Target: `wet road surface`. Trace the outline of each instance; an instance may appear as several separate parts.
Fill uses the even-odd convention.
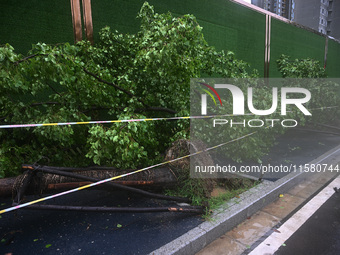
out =
[[[285,246],[281,246],[275,255],[290,255],[294,254],[305,255],[336,255],[340,254],[340,193],[334,193],[334,195],[323,204],[292,236],[285,242]]]
[[[202,222],[202,217],[193,214],[171,213],[107,213],[85,212],[45,211],[24,209],[3,214],[0,220],[0,255],[8,253],[17,254],[128,254],[147,254],[178,237],[182,235]],[[134,195],[121,192],[111,192],[95,190],[84,190],[65,197],[49,200],[47,204],[53,204],[99,206],[103,205],[110,206],[118,206],[153,207],[175,205],[175,203],[149,199]],[[8,208],[11,204],[11,199],[1,199],[1,208]],[[33,196],[29,196],[27,200],[33,200]]]

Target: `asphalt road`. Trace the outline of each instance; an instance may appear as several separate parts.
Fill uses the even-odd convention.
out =
[[[285,246],[281,246],[275,255],[292,255],[296,254],[303,255],[340,255],[340,193],[334,193],[334,195],[323,204],[285,243]]]
[[[202,222],[202,218],[196,215],[177,213],[143,213],[139,214],[123,213],[72,212],[60,211],[42,211],[24,209],[3,214],[0,220],[0,254],[23,254],[27,255],[36,254],[147,254],[165,244],[182,235]],[[99,206],[103,205],[110,206],[119,206],[152,207],[174,205],[174,203],[154,200],[120,192],[111,192],[95,190],[85,190],[55,199],[49,200],[47,204],[53,204]],[[8,208],[11,203],[10,199],[0,201],[1,208]],[[38,197],[29,196],[26,200],[31,200]]]

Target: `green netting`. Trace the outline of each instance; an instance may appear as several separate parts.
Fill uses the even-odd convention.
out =
[[[330,78],[336,78],[340,77],[340,44],[336,42],[333,40],[329,40],[328,45],[327,64],[326,70],[327,74]]]
[[[263,75],[265,34],[265,15],[226,0],[174,0],[170,1],[160,0],[149,0],[150,4],[154,5],[156,12],[161,13],[170,11],[175,15],[192,14],[196,16],[199,23],[204,29],[205,37],[209,44],[215,46],[218,50],[233,51],[238,59],[242,59],[250,64],[252,68],[258,69],[261,76]],[[32,0],[19,0],[15,1],[7,0],[1,0],[0,5],[0,44],[9,43],[15,47],[17,52],[25,53],[30,49],[32,44],[40,41],[53,44],[63,42],[74,43],[70,3],[69,0],[58,1],[46,0],[42,1]],[[325,38],[312,32],[305,30],[272,18],[271,56],[270,77],[280,77],[275,61],[282,54],[290,55],[294,58],[313,58],[319,60],[323,65],[325,42]],[[107,26],[122,33],[134,33],[138,31],[139,23],[136,16],[145,0],[101,0],[92,2],[92,10],[95,42],[98,37],[98,32],[102,27]],[[339,52],[340,44],[330,40],[327,69],[329,77],[340,77],[340,59]]]
[[[57,0],[59,1],[45,0],[41,1],[37,0],[0,0],[0,45],[7,43],[11,44],[15,48],[17,52],[26,53],[34,43],[41,42],[49,43],[53,44],[67,42],[73,43],[73,32],[70,0]]]
[[[322,36],[301,28],[283,22],[272,18],[271,33],[271,56],[270,77],[282,77],[278,71],[276,61],[279,58],[281,54],[289,55],[292,59],[301,58],[311,58],[319,61],[322,65],[324,61],[325,39],[326,38]]]
[[[113,31],[117,30],[122,33],[133,33],[137,32],[140,24],[136,17],[144,1],[133,0],[129,1],[115,0],[103,0],[99,1],[92,1],[92,13],[94,33],[94,39],[98,38],[98,33],[102,27],[109,26]]]

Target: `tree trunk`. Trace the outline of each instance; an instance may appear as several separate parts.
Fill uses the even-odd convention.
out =
[[[170,169],[166,167],[158,168],[142,172],[112,181],[112,182],[128,186],[133,186],[141,188],[158,188],[169,187],[175,185],[177,181],[176,177]],[[82,186],[89,183],[78,179],[54,174],[37,172],[35,175],[27,190],[28,193],[37,192],[42,193],[55,190],[66,190]],[[104,179],[130,172],[133,170],[122,170],[110,168],[96,168],[98,167],[79,169],[81,168],[46,167],[50,169],[60,171],[71,172],[85,176],[100,179]],[[0,179],[0,197],[12,196],[13,190],[17,190],[21,186],[24,174],[17,177]],[[30,165],[23,165],[23,169],[30,169]],[[99,185],[98,188],[102,188],[102,185]]]

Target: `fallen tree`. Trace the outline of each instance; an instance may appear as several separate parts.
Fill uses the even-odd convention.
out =
[[[95,167],[79,168],[59,167],[43,166],[23,165],[23,170],[28,171],[37,171],[29,186],[27,189],[28,193],[44,193],[65,190],[83,186],[96,181],[109,178],[130,172],[133,170],[122,170],[106,167]],[[146,171],[122,178],[114,181],[114,183],[119,185],[109,185],[111,189],[121,189],[132,190],[123,186],[129,186],[140,187],[146,189],[168,188],[175,185],[177,181],[176,177],[169,168],[165,167],[152,169],[154,171]],[[16,177],[6,178],[0,179],[0,196],[14,196],[22,186],[27,175],[27,171],[25,173]]]
[[[104,120],[141,119],[153,117],[189,116],[189,98],[190,78],[199,77],[201,73],[226,77],[249,77],[247,64],[235,58],[233,53],[218,52],[204,40],[202,29],[192,14],[174,18],[170,13],[160,14],[155,13],[153,7],[145,3],[138,15],[140,22],[140,30],[135,34],[121,34],[106,27],[101,30],[98,41],[92,46],[89,42],[83,41],[75,45],[68,44],[50,45],[38,42],[26,56],[16,54],[13,48],[7,44],[0,48],[0,125],[22,124],[29,123],[84,122],[92,120]],[[0,177],[8,177],[20,174],[21,164],[37,162],[41,164],[69,167],[85,167],[91,165],[111,166],[122,169],[136,169],[162,161],[164,151],[176,140],[189,137],[189,122],[185,120],[173,121],[141,122],[68,126],[49,126],[33,128],[28,127],[17,129],[0,129],[0,137],[2,144],[0,150]]]

